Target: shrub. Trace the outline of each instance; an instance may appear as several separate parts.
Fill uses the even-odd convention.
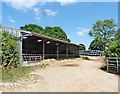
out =
[[[17,38],[12,36],[7,32],[1,32],[0,35],[2,36],[1,43],[0,41],[1,45],[0,43],[1,49],[2,61],[1,65],[2,63],[2,68],[4,69],[8,68],[6,69],[16,67],[19,65],[19,61],[17,60],[19,60],[18,53]]]

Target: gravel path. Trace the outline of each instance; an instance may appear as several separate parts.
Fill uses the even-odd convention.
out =
[[[44,69],[40,69],[33,72],[28,76],[28,80],[21,81],[15,84],[15,83],[10,86],[9,85],[7,86],[2,87],[1,90],[6,91],[11,91],[36,92],[118,92],[118,78],[117,76],[113,74],[107,73],[99,69],[102,65],[102,63],[97,62],[93,61],[81,60],[73,60],[66,63],[62,62],[63,63],[58,62],[60,63],[50,64],[50,66],[48,68]]]

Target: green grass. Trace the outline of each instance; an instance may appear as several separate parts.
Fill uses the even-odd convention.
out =
[[[42,64],[42,65],[28,66],[24,67],[20,67],[12,69],[2,71],[2,81],[5,82],[14,82],[18,80],[23,77],[25,77],[31,72],[37,69],[43,68],[43,69],[47,67],[49,65],[47,64]]]

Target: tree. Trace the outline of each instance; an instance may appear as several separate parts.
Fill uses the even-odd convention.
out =
[[[92,50],[98,50],[103,51],[104,49],[104,47],[105,43],[101,41],[103,39],[99,39],[95,38],[90,44],[89,49]]]
[[[49,26],[45,27],[44,32],[45,30],[45,35],[55,38],[66,41],[70,42],[70,39],[67,38],[67,34],[63,31],[64,30],[59,27],[47,27]]]
[[[93,23],[93,26],[89,33],[89,35],[95,38],[99,38],[110,39],[114,37],[115,36],[116,28],[115,30],[116,26],[116,25],[113,20],[106,20],[102,21],[98,20],[94,25]]]
[[[20,29],[28,31],[35,33],[43,34],[44,32],[43,33],[43,28],[35,24],[28,24],[24,26],[19,27],[21,28]]]
[[[120,57],[120,28],[119,31],[118,29],[114,39],[108,43],[105,50],[105,54],[106,56],[115,57]]]
[[[6,68],[4,69],[9,68],[17,67],[19,65],[19,61],[17,60],[19,60],[18,53],[17,38],[12,36],[7,32],[0,32],[0,34],[2,37],[1,42],[0,43],[2,44],[0,44],[2,48],[1,49],[2,59],[2,63],[1,63],[3,68]]]
[[[113,40],[115,37],[116,31],[115,27],[116,29],[116,25],[113,20],[106,20],[102,21],[98,20],[94,25],[93,23],[93,26],[89,33],[90,36],[94,38],[94,40],[90,46],[89,48],[91,49],[94,45],[95,46],[94,50],[96,47],[96,51],[99,47],[100,50],[105,50],[106,44],[110,42],[109,41]],[[101,46],[103,47],[100,47]]]
[[[70,42],[70,38],[69,40],[67,36],[66,33],[63,31],[64,30],[59,27],[52,27],[48,26],[43,29],[43,28],[37,25],[33,24],[27,24],[29,25],[21,26],[20,29],[33,32],[34,33],[42,34],[50,37],[55,38],[69,42]]]
[[[115,35],[116,32],[116,28],[115,30],[116,25],[113,20],[108,20],[100,21],[101,20],[98,21],[94,24],[93,25],[92,29],[90,30],[89,35],[100,41],[104,43],[103,45],[105,50],[105,46],[108,41],[113,39]]]
[[[79,44],[80,48],[79,50],[85,50],[86,48],[84,44]]]

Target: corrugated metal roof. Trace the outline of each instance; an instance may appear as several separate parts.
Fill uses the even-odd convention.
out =
[[[32,33],[32,36],[44,38],[51,40],[55,40],[54,41],[63,43],[68,44],[79,46],[79,45],[65,41],[54,38],[46,36],[39,34]]]

